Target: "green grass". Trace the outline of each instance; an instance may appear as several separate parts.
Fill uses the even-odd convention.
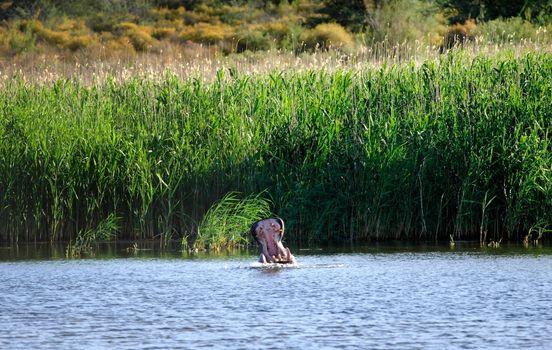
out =
[[[379,69],[295,72],[231,76],[220,71],[215,82],[167,76],[162,82],[140,79],[85,87],[75,81],[59,81],[52,85],[27,84],[14,78],[0,89],[0,239],[14,242],[20,240],[69,240],[112,215],[120,218],[118,239],[182,237],[193,233],[209,208],[229,192],[238,191],[246,196],[266,190],[273,203],[271,210],[286,220],[287,242],[335,242],[397,238],[449,240],[451,232],[455,238],[519,239],[530,231],[548,232],[552,225],[552,55],[532,53],[517,57],[506,53],[499,56],[470,58],[458,52],[422,64],[386,65]]]
[[[231,248],[245,246],[251,243],[252,238],[249,233],[252,223],[271,216],[270,203],[259,194],[249,196],[243,199],[239,199],[237,194],[231,192],[226,195],[209,209],[199,224],[197,232],[191,237],[183,236],[183,246],[186,247],[193,241],[192,248],[198,250],[208,249],[217,251],[226,248]]]
[[[74,241],[72,239],[66,248],[66,257],[80,257],[86,255],[93,255],[94,251],[94,245],[102,241],[108,241],[115,236],[115,233],[119,230],[118,223],[118,218],[111,214],[107,218],[98,223],[97,227],[84,229],[79,232],[78,233]]]

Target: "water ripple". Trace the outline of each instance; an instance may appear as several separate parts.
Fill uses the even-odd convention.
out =
[[[289,348],[312,349],[326,348],[343,349],[459,349],[502,348],[546,349],[552,342],[552,317],[550,312],[552,283],[552,256],[494,256],[473,254],[405,253],[401,254],[351,254],[298,256],[300,264],[295,268],[262,268],[244,258],[222,261],[211,260],[195,261],[186,260],[138,259],[18,262],[0,263],[0,348],[29,349],[118,348],[123,349],[192,348],[273,349]]]

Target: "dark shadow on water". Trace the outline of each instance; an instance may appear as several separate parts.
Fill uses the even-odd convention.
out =
[[[491,247],[487,245],[481,246],[478,241],[457,241],[452,246],[448,243],[422,242],[388,241],[386,242],[374,242],[370,244],[352,245],[338,245],[319,247],[299,248],[293,251],[298,255],[317,255],[340,254],[387,254],[410,253],[474,253],[500,255],[520,255],[527,254],[552,255],[552,244],[548,243],[530,244],[526,246],[520,243],[503,243],[498,247]]]
[[[116,241],[114,242],[105,242],[94,245],[92,253],[80,256],[78,259],[121,259],[127,258],[148,259],[156,258],[159,259],[178,259],[199,260],[220,259],[218,260],[231,259],[254,255],[253,260],[256,256],[256,251],[247,249],[237,249],[212,252],[205,251],[195,252],[182,251],[179,242],[171,242],[167,247],[161,247],[158,241]],[[11,246],[7,245],[0,245],[0,261],[27,260],[54,260],[69,259],[66,255],[67,243],[55,243],[41,242],[39,243],[28,243],[15,245]]]
[[[436,253],[468,253],[492,255],[552,255],[552,245],[548,242],[544,243],[524,245],[520,243],[503,243],[497,248],[485,246],[481,247],[477,241],[457,241],[453,247],[448,244],[429,242],[392,242],[377,242],[359,245],[338,245],[318,247],[290,247],[296,256],[311,256],[345,254],[367,254]],[[82,256],[80,259],[123,259],[128,258],[151,259],[222,260],[235,259],[249,259],[256,261],[258,254],[258,249],[254,247],[230,250],[216,251],[192,252],[182,251],[179,242],[173,242],[166,247],[162,248],[158,241],[144,241],[138,242],[119,241],[95,244],[92,254]],[[66,243],[28,243],[10,246],[6,245],[0,245],[0,261],[37,260],[59,260],[66,259]]]

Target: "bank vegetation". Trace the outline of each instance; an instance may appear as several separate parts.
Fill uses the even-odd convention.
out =
[[[5,80],[0,90],[0,238],[5,241],[70,240],[95,229],[108,218],[117,217],[117,228],[112,230],[117,239],[198,238],[198,226],[210,208],[231,192],[238,198],[263,198],[286,221],[288,242],[340,242],[390,239],[445,240],[453,239],[522,240],[527,234],[544,235],[552,228],[552,55],[548,52],[477,54],[455,51],[425,60],[351,68],[289,70],[247,74],[219,68],[211,80],[167,74],[158,79],[136,77],[118,81],[108,77],[100,83],[85,84],[76,79],[62,79],[46,84],[28,82],[18,77]]]

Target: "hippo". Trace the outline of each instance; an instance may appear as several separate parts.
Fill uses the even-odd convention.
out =
[[[262,263],[296,264],[296,261],[289,248],[285,248],[282,243],[282,239],[284,232],[284,221],[280,218],[270,218],[266,219],[260,220],[251,225],[251,234],[256,241],[262,246],[262,251],[259,260]]]

